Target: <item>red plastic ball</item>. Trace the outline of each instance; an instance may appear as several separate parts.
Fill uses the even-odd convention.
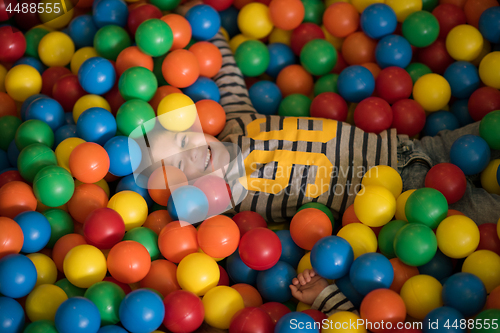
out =
[[[413,84],[412,79],[408,72],[402,68],[393,66],[392,67],[388,67],[382,70],[377,77],[375,86],[378,96],[386,101],[391,105],[400,100],[409,98],[412,92]]]
[[[465,13],[463,9],[453,4],[440,4],[431,12],[435,16],[439,23],[439,38],[445,38],[452,29],[458,25],[466,24],[466,17]]]
[[[469,99],[468,104],[468,109],[470,115],[474,121],[478,121],[482,119],[485,115],[492,111],[500,110],[500,91],[494,88],[490,87],[482,87],[473,92]]]
[[[497,225],[494,223],[486,223],[478,226],[480,233],[480,241],[478,246],[476,250],[489,250],[496,253],[500,256],[500,239],[497,233]]]
[[[125,100],[119,92],[118,83],[116,83],[111,90],[106,93],[106,94],[102,96],[107,100],[109,104],[111,109],[111,112],[115,117],[117,112],[121,105],[125,103]]]
[[[467,183],[464,173],[458,166],[450,163],[439,163],[429,170],[425,178],[425,187],[428,187],[436,189],[442,193],[446,198],[449,204],[455,203],[462,198],[466,191]]]
[[[229,333],[244,333],[248,332],[257,333],[273,333],[274,329],[274,324],[269,314],[260,308],[256,307],[246,307],[235,314],[231,320],[229,329]]]
[[[10,171],[6,171],[0,174],[0,188],[1,188],[6,184],[10,182],[17,181],[21,182],[25,182],[25,181],[17,170],[8,170]]]
[[[319,324],[317,325],[321,325],[323,324],[323,320],[327,319],[328,317],[326,314],[318,310],[312,309],[308,309],[301,312],[307,314],[312,317],[315,322]]]
[[[275,324],[285,315],[291,312],[291,310],[285,305],[281,303],[275,302],[267,302],[260,306],[260,308],[267,312],[273,321],[274,325]]]
[[[348,106],[345,100],[339,95],[335,93],[331,92],[325,92],[316,96],[313,100],[311,105],[310,110],[311,117],[315,117],[331,119],[344,122],[347,118],[348,112]]]
[[[255,212],[249,211],[243,211],[236,214],[232,219],[237,225],[240,231],[240,235],[241,237],[249,231],[256,228],[267,228],[267,224],[265,220],[262,216]]]
[[[224,268],[220,265],[218,265],[220,274],[219,282],[218,282],[217,286],[229,286],[230,282],[228,274]]]
[[[10,9],[15,8],[17,4],[17,0],[5,0],[1,2],[0,3],[0,22],[6,21],[16,14],[16,12],[11,10],[7,11],[7,7],[8,9],[10,4]]]
[[[361,128],[364,132],[378,133],[389,128],[392,124],[393,116],[391,106],[384,99],[377,97],[369,97],[360,102],[356,107],[354,113],[354,122],[357,127]]]
[[[282,247],[278,236],[272,231],[266,228],[256,228],[249,231],[241,238],[239,248],[239,253],[242,260],[247,266],[255,270],[260,270],[258,271],[266,270],[274,266],[278,262],[281,255]]]
[[[201,190],[206,196],[208,200],[209,205],[208,216],[211,216],[221,214],[227,210],[230,206],[230,195],[227,190],[227,184],[224,179],[213,175],[208,175],[198,178],[193,185]]]
[[[425,48],[418,49],[416,59],[427,66],[435,73],[442,75],[448,67],[450,65],[455,61],[447,52],[445,40],[439,39],[429,46]]]
[[[174,333],[179,333],[192,332],[199,328],[203,322],[205,313],[202,301],[199,297],[189,291],[179,290],[180,291],[175,291],[166,296],[163,301],[165,308],[165,313],[163,323],[168,330]]]
[[[212,7],[216,10],[218,11],[222,11],[229,8],[229,7],[233,4],[234,0],[203,0],[203,3]]]
[[[127,26],[129,31],[133,36],[140,24],[149,19],[153,19],[154,18],[159,19],[162,17],[162,13],[159,8],[153,5],[149,4],[143,4],[129,11],[129,17],[128,15]]]
[[[0,117],[6,116],[9,115],[16,117],[18,116],[17,107],[16,102],[7,94],[3,92],[0,92]]]
[[[121,241],[112,247],[107,257],[107,265],[109,273],[120,282],[129,284],[141,281],[149,272],[151,265],[151,258],[147,249],[140,243],[133,241]]]
[[[411,99],[404,99],[398,101],[392,105],[393,117],[393,121],[391,127],[396,128],[398,134],[405,134],[411,137],[420,133],[423,129],[425,125],[426,118],[425,111],[421,105],[417,102]]]
[[[65,112],[69,112],[73,111],[73,108],[78,99],[87,94],[83,89],[80,84],[78,80],[78,76],[73,74],[69,74],[61,77],[57,80],[53,87],[52,93],[52,97],[60,103],[63,108]]]
[[[498,0],[467,0],[464,6],[464,11],[466,15],[468,24],[478,28],[479,22],[480,17],[485,10],[492,7],[499,6]]]
[[[317,25],[313,23],[303,23],[293,30],[291,37],[291,48],[295,55],[299,56],[302,49],[309,41],[316,39],[325,39],[325,35],[322,29]]]
[[[337,57],[337,61],[335,66],[332,71],[332,73],[339,74],[346,68],[349,66],[345,60],[341,52],[339,52]]]
[[[84,237],[87,243],[101,249],[109,249],[122,240],[125,234],[125,224],[121,216],[115,210],[108,208],[100,208],[93,211],[87,218],[83,226]]]
[[[0,62],[14,62],[21,58],[24,54],[27,46],[25,37],[22,32],[15,28],[11,26],[4,26],[0,28]]]
[[[71,75],[72,73],[68,68],[64,67],[50,67],[43,72],[42,77],[42,85],[41,94],[44,94],[52,98],[52,93],[55,83],[62,77],[66,75]]]
[[[38,25],[43,24],[39,17],[38,10],[27,10],[25,13],[21,10],[15,14],[14,19],[17,27],[21,29],[26,31]],[[29,8],[34,8],[29,6],[33,3],[37,6],[39,2],[38,0],[21,0],[18,4],[22,7],[23,3],[27,3]],[[12,4],[15,5],[15,2]]]

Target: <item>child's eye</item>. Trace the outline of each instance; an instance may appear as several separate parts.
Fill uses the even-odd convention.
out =
[[[179,169],[182,170],[181,166],[181,162],[183,161],[179,161],[178,166]]]
[[[181,147],[184,148],[186,144],[186,136],[184,136],[181,143]]]

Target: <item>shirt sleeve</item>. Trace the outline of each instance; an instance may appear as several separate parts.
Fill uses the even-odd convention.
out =
[[[336,284],[332,284],[324,289],[318,296],[313,303],[311,308],[318,310],[324,313],[329,316],[337,312],[344,311],[349,311],[359,315],[359,314],[355,307],[339,289]]]

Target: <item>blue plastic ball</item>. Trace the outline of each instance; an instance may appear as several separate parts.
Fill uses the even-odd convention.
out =
[[[129,191],[133,191],[141,195],[146,201],[148,208],[152,206],[154,202],[150,196],[147,188],[148,178],[145,176],[140,174],[135,176],[132,174],[122,178],[117,185],[116,189],[116,193],[127,190]],[[137,177],[137,179],[134,178]]]
[[[490,149],[486,141],[478,135],[464,135],[454,142],[450,150],[450,162],[458,166],[463,171],[466,176],[480,173],[485,169],[490,161],[490,156],[491,154]]]
[[[423,131],[425,136],[433,136],[437,135],[440,131],[445,130],[454,130],[460,127],[459,121],[454,114],[448,111],[440,110],[442,111],[433,112],[427,117]]]
[[[237,18],[239,13],[239,11],[236,7],[232,6],[223,11],[220,11],[219,14],[221,22],[221,26],[227,31],[230,37],[231,38],[241,33],[238,26],[237,22]]]
[[[497,181],[500,185],[500,165],[497,170]]]
[[[88,47],[94,45],[94,37],[98,29],[94,23],[93,19],[91,15],[83,15],[76,17],[70,22],[69,27],[69,35],[73,41],[77,50],[83,47]]]
[[[105,326],[101,327],[97,333],[128,333],[127,331],[119,326],[113,325],[107,325],[109,326]]]
[[[458,120],[461,127],[465,126],[474,122],[474,121],[470,115],[468,108],[468,100],[466,99],[456,100],[450,107],[450,112],[454,114]]]
[[[48,124],[53,131],[55,131],[59,128],[64,125],[65,116],[64,115],[64,110],[60,103],[54,99],[46,97],[48,98],[40,98],[32,102],[29,106],[26,111],[26,120],[37,119],[42,121]]]
[[[93,57],[84,61],[78,71],[78,79],[81,86],[85,91],[91,94],[101,95],[106,93],[113,88],[116,80],[116,75],[115,70],[112,64],[109,60],[99,57]]]
[[[71,125],[66,124],[57,129],[54,135],[54,146],[56,147],[63,141],[68,138],[77,137],[77,126],[73,124]]]
[[[496,44],[500,43],[500,7],[496,6],[497,7],[491,7],[485,10],[481,15],[479,21],[479,30],[484,38],[490,42]]]
[[[339,279],[335,280],[335,283],[339,289],[355,307],[359,309],[364,298],[364,295],[363,295],[356,290],[350,279],[349,274],[346,274],[346,275]]]
[[[354,260],[354,254],[351,245],[343,238],[336,236],[329,236],[323,238],[316,242],[311,251],[311,264],[314,270],[321,276],[327,279],[337,279],[342,277],[349,273],[349,271]]]
[[[38,59],[31,57],[22,57],[13,64],[13,68],[14,67],[18,65],[25,64],[33,67],[42,75],[45,70],[47,69],[45,65]]]
[[[153,291],[145,289],[138,289],[128,294],[121,302],[119,310],[119,316],[122,324],[130,333],[148,333],[157,329],[163,321],[165,309],[162,299]]]
[[[121,27],[125,27],[127,23],[128,15],[128,8],[125,2],[121,0],[98,0],[93,5],[93,13],[92,17],[95,25],[98,29],[108,25],[116,25]]]
[[[8,147],[7,152],[9,162],[13,167],[17,168],[17,162],[20,152],[15,143],[15,140],[12,140]]]
[[[477,67],[469,62],[463,61],[459,61],[450,65],[446,70],[444,74],[444,77],[448,82],[450,84],[452,96],[460,99],[464,99],[469,98],[472,93],[479,88],[481,82],[480,79]]]
[[[375,56],[377,64],[383,69],[391,66],[395,66],[405,68],[410,64],[412,57],[412,49],[410,44],[404,37],[397,35],[389,35],[384,37],[379,41],[375,50]]]
[[[293,267],[297,267],[301,259],[305,254],[305,250],[296,245],[292,238],[289,230],[280,230],[275,232],[280,240],[282,248],[281,256],[279,260],[285,262],[289,264]]]
[[[75,121],[74,120],[72,112],[66,112],[65,115],[65,124],[72,125],[76,125]]]
[[[27,211],[17,215],[14,219],[19,225],[23,231],[24,239],[23,246],[21,250],[24,253],[34,253],[39,251],[45,247],[50,240],[51,232],[50,223],[44,215],[35,211]]]
[[[195,103],[201,100],[208,99],[218,102],[220,101],[220,93],[217,84],[211,79],[206,77],[200,76],[192,85],[184,89],[183,88],[183,93],[190,97]]]
[[[110,159],[110,163],[109,172],[114,175],[120,177],[132,174],[138,167],[142,159],[142,152],[137,142],[124,136],[117,136],[110,139],[104,146],[104,148],[108,154]]]
[[[221,25],[221,20],[219,14],[215,9],[208,5],[200,4],[202,5],[196,5],[190,8],[186,14],[185,17],[191,25],[192,31],[192,37],[197,40],[201,41],[205,41],[210,39],[214,37],[220,29]]]
[[[15,300],[11,298],[5,297],[0,297],[0,332],[5,333],[18,333],[22,332],[25,324],[25,316],[24,311],[21,305]]]
[[[187,185],[180,187],[173,191],[168,201],[167,208],[169,214],[174,221],[178,220],[190,223],[196,223],[205,220],[207,216],[209,206],[207,196],[198,188],[191,185]]]
[[[346,101],[358,103],[364,99],[371,96],[375,88],[375,80],[372,73],[367,68],[357,65],[347,67],[341,72],[337,80],[338,92]]]
[[[226,270],[230,278],[236,283],[244,283],[254,285],[256,281],[257,277],[258,271],[252,269],[245,264],[241,259],[238,250],[237,250],[227,258],[226,263]]]
[[[393,9],[389,6],[385,4],[376,3],[369,6],[365,8],[361,15],[360,20],[361,27],[364,33],[369,37],[374,39],[378,39],[391,34],[394,32],[397,26],[397,18],[395,13]]]
[[[285,44],[281,43],[271,43],[268,47],[270,57],[270,61],[268,67],[266,71],[267,74],[275,78],[276,78],[283,68],[296,63],[296,59],[295,55],[290,47]]]
[[[442,295],[444,305],[451,307],[459,311],[464,317],[474,316],[482,310],[486,302],[487,294],[486,289],[482,281],[476,276],[470,273],[460,272],[462,273],[457,273],[449,277],[443,286]]]
[[[294,268],[289,264],[279,260],[276,265],[269,269],[264,271],[260,271],[257,275],[256,286],[263,299],[273,302],[285,302],[291,299],[291,291],[289,287],[293,279],[297,274]]]
[[[29,294],[35,287],[37,279],[37,273],[36,268],[32,261],[27,257],[21,254],[10,254],[0,259],[0,294],[13,298],[20,298]]]
[[[97,333],[100,327],[101,320],[99,311],[95,304],[89,300],[83,297],[71,297],[62,303],[57,310],[55,317],[55,322],[56,328],[59,333]]]
[[[94,142],[103,145],[116,134],[117,126],[115,118],[112,113],[103,108],[97,107],[86,109],[79,117],[77,123],[77,136],[88,142]]]
[[[313,318],[307,314],[300,312],[291,312],[280,318],[275,327],[274,333],[319,333],[319,329],[317,327]]]
[[[259,81],[252,85],[249,90],[249,96],[254,107],[258,113],[268,115],[276,115],[278,112],[279,106],[283,98],[280,90],[277,85],[273,82],[269,81]]]
[[[32,102],[33,102],[41,98],[49,98],[49,96],[42,94],[37,94],[29,97],[23,102],[20,109],[21,119],[24,121],[26,121],[27,111]],[[73,114],[71,113],[70,113],[71,115]]]
[[[11,166],[8,160],[8,157],[7,152],[1,149],[0,150],[0,172],[4,170],[5,169],[10,168]]]
[[[350,279],[353,285],[358,292],[364,295],[366,295],[373,290],[381,288],[389,288],[393,282],[394,276],[394,270],[392,265],[389,260],[383,255],[379,253],[365,253],[357,258],[353,263],[350,269]]]
[[[463,333],[468,332],[466,328],[460,329],[460,322],[466,319],[464,317],[460,312],[455,309],[450,307],[444,306],[435,309],[429,312],[425,317],[423,321],[422,329],[423,333]],[[459,324],[454,326],[453,327],[453,323]]]
[[[453,271],[453,264],[452,259],[446,256],[438,249],[435,255],[429,262],[424,265],[418,267],[419,273],[431,276],[435,278],[440,281],[452,275]]]

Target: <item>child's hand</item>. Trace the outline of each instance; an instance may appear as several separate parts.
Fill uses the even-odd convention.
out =
[[[328,286],[327,280],[319,276],[312,270],[306,270],[305,271],[292,280],[292,285],[289,286],[291,290],[293,296],[298,300],[306,304],[311,305],[319,294]]]

